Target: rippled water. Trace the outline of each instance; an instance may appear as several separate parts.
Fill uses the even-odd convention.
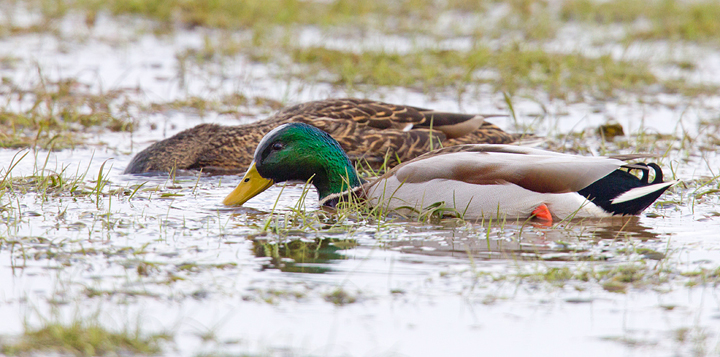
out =
[[[282,354],[288,349],[301,354],[343,355],[384,354],[425,355],[483,353],[495,354],[554,353],[560,344],[564,354],[607,355],[630,349],[636,354],[663,355],[692,350],[698,343],[680,342],[672,336],[687,328],[692,336],[708,336],[700,342],[704,349],[715,346],[719,314],[714,286],[685,287],[686,280],[671,279],[629,289],[624,294],[607,291],[596,283],[573,280],[555,285],[533,276],[551,269],[590,270],[632,262],[651,266],[661,264],[651,253],[644,259],[620,251],[637,245],[671,257],[663,263],[678,271],[693,271],[698,267],[716,268],[720,262],[715,196],[695,204],[669,204],[653,207],[642,217],[572,223],[553,228],[509,223],[497,227],[446,220],[441,225],[399,220],[379,225],[345,222],[345,226],[313,232],[289,230],[282,235],[262,233],[262,227],[281,190],[277,213],[288,213],[302,193],[302,185],[274,187],[241,208],[226,208],[219,203],[238,181],[238,177],[178,177],[175,182],[164,177],[142,177],[119,174],[131,157],[76,150],[51,154],[51,160],[68,166],[66,173],[87,168],[87,185],[92,187],[102,162],[114,157],[106,192],[145,183],[132,199],[121,195],[80,196],[10,192],[2,199],[16,208],[4,213],[6,242],[0,251],[0,294],[1,333],[19,334],[24,320],[39,322],[52,309],[60,309],[69,318],[78,312],[99,311],[105,324],[119,328],[138,318],[145,331],[173,330],[176,349],[183,354],[217,350]],[[340,307],[325,300],[339,287],[357,301]],[[34,160],[26,158],[15,169],[31,173]],[[203,342],[199,335],[213,331],[217,342]],[[315,212],[317,201],[308,198],[307,212]],[[2,159],[7,159],[13,151],[4,150]]]
[[[150,116],[137,133],[102,133],[92,140],[103,144],[51,153],[0,149],[0,178],[23,152],[29,153],[8,175],[18,181],[0,199],[0,317],[0,335],[22,334],[24,321],[39,325],[56,311],[66,319],[97,314],[106,327],[120,329],[140,323],[144,332],[171,331],[175,339],[165,349],[166,354],[194,355],[202,352],[257,353],[275,355],[598,355],[687,355],[719,352],[720,314],[715,283],[700,284],[689,272],[720,267],[720,224],[717,193],[697,194],[716,187],[698,185],[716,175],[720,162],[716,151],[675,145],[662,160],[667,174],[685,180],[639,217],[567,222],[553,227],[512,222],[463,222],[451,219],[424,222],[396,217],[382,222],[356,217],[339,221],[330,214],[318,213],[314,190],[309,193],[304,216],[315,220],[301,230],[292,208],[303,193],[303,185],[276,186],[239,208],[226,208],[219,202],[238,183],[239,177],[137,176],[120,174],[133,155],[151,142],[203,121],[227,122],[227,118],[174,112]],[[14,46],[23,62],[11,75],[32,75],[33,60],[52,76],[77,76],[93,85],[112,83],[114,87],[140,86],[145,101],[170,100],[206,93],[213,87],[280,98],[291,92],[291,102],[345,95],[324,85],[302,86],[271,79],[272,68],[237,58],[221,81],[208,72],[192,76],[183,92],[173,82],[175,53],[186,46],[200,46],[199,33],[182,32],[163,41],[148,35],[119,47],[91,40],[73,44],[69,51],[58,51],[53,37],[30,35],[0,39],[0,52]],[[718,115],[717,98],[689,101],[676,96],[658,95],[653,105],[634,100],[566,105],[555,101],[518,99],[519,119],[544,136],[583,130],[616,118],[631,135],[643,132],[697,136],[700,144],[716,131],[701,121]],[[388,89],[384,99],[446,110],[496,112],[502,96],[466,97],[460,102],[442,95],[432,101],[417,93]],[[562,279],[551,275],[609,270],[641,265],[645,281],[621,289],[590,279]],[[45,177],[61,171],[67,180],[81,176],[78,190],[42,193],[21,178],[42,173]],[[100,171],[108,184],[94,192]],[[541,106],[556,114],[537,119]],[[510,129],[510,119],[497,122]]]

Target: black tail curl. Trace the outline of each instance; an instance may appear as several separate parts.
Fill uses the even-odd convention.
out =
[[[608,212],[614,215],[635,215],[640,213],[649,206],[662,195],[669,186],[659,189],[641,197],[631,200],[618,203],[612,203],[613,199],[635,188],[663,183],[663,174],[661,168],[655,163],[640,163],[627,166],[627,171],[620,169],[616,170],[578,192],[596,205]],[[641,170],[642,174],[639,178],[629,172],[633,170]],[[654,174],[654,178],[651,183],[649,180],[651,168]]]

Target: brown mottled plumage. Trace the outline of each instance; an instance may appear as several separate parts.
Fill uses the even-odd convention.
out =
[[[481,115],[436,112],[432,110],[360,99],[333,99],[309,102],[289,107],[264,120],[249,124],[236,126],[223,126],[215,124],[202,124],[154,144],[137,154],[126,169],[124,173],[168,172],[174,169],[187,170],[200,170],[214,174],[234,174],[244,171],[251,163],[255,149],[264,135],[274,128],[284,123],[299,122],[307,123],[327,132],[337,140],[353,161],[366,162],[375,168],[382,166],[387,154],[390,165],[409,160],[437,147],[469,143],[510,143],[520,139],[519,135],[506,133],[496,126],[484,121]]]

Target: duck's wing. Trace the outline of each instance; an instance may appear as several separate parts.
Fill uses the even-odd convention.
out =
[[[384,176],[393,175],[401,182],[412,183],[420,183],[440,179],[451,180],[478,185],[514,184],[529,190],[540,193],[563,193],[579,191],[624,165],[624,161],[603,157],[589,157],[561,154],[533,148],[503,145],[464,145],[464,146],[445,148],[425,155],[395,168]]]
[[[485,121],[482,115],[439,112],[433,110],[404,105],[398,105],[363,99],[345,98],[309,102],[287,108],[268,120],[279,123],[287,122],[301,122],[309,124],[327,132],[337,140],[353,161],[367,162],[372,168],[378,168],[384,163],[393,166],[400,162],[405,162],[438,147],[463,143],[508,143],[516,141],[520,136],[506,133],[496,126]]]
[[[363,99],[349,98],[342,99],[332,99],[305,103],[288,108],[277,114],[272,120],[287,121],[300,121],[307,122],[318,119],[354,122],[378,130],[395,130],[410,131],[416,129],[434,130],[439,132],[447,138],[459,138],[473,133],[473,138],[465,142],[508,143],[518,139],[493,125],[486,125],[485,117],[498,115],[465,114],[442,112],[411,106],[393,104]]]
[[[542,142],[542,139],[531,134],[509,133],[504,131],[497,126],[485,120],[479,128],[472,132],[462,136],[449,138],[443,145],[447,147],[468,144],[504,144],[513,143],[523,145],[538,143]]]

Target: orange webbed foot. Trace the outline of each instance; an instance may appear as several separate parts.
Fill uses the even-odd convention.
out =
[[[540,204],[532,213],[532,217],[534,217],[540,220],[545,221],[546,225],[551,225],[552,223],[552,215],[549,210],[547,206],[544,204]]]

